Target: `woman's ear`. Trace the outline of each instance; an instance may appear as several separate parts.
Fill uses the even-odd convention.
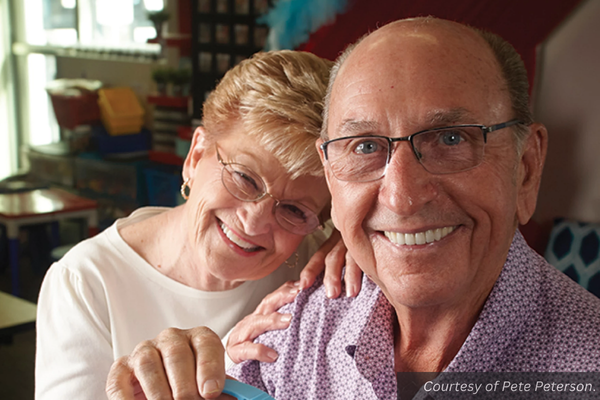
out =
[[[191,179],[194,175],[197,166],[202,157],[210,147],[211,143],[208,139],[207,132],[203,127],[198,127],[194,132],[189,151],[183,165],[183,172],[182,170],[183,179]]]

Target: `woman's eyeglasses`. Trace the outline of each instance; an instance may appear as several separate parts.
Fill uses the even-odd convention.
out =
[[[290,200],[278,200],[267,191],[265,182],[260,176],[249,168],[241,164],[224,162],[217,149],[217,158],[222,167],[221,179],[224,186],[230,194],[241,201],[254,202],[259,201],[267,196],[271,198],[275,201],[273,212],[277,221],[282,228],[294,234],[305,235],[314,231],[320,224],[319,218],[317,214],[306,206],[298,202]]]

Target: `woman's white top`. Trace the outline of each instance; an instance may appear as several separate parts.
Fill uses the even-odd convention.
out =
[[[130,354],[138,343],[155,337],[167,327],[188,328],[204,325],[210,328],[222,337],[241,319],[252,312],[264,297],[289,279],[298,279],[300,271],[325,238],[322,231],[306,237],[298,249],[299,258],[298,267],[291,269],[284,264],[272,274],[257,281],[248,281],[232,290],[216,292],[198,290],[184,285],[160,273],[135,252],[120,236],[118,229],[166,211],[166,208],[146,207],[137,210],[128,217],[120,219],[102,233],[77,245],[60,260],[52,265],[45,276],[39,296],[37,317],[36,386],[36,399],[105,399],[105,384],[107,375],[114,360],[124,355]]]

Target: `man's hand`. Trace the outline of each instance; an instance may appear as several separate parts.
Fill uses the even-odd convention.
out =
[[[342,270],[345,265],[344,279],[347,297],[355,297],[360,292],[362,280],[362,272],[356,263],[348,253],[340,234],[335,228],[332,234],[327,241],[325,241],[316,253],[311,258],[303,270],[300,277],[300,289],[305,289],[311,286],[317,277],[325,268],[324,283],[327,295],[330,298],[337,298],[341,293]]]
[[[106,392],[109,400],[174,399],[233,399],[233,397],[221,394],[225,380],[224,351],[220,338],[206,326],[185,330],[170,328],[165,330],[155,339],[140,343],[131,355],[117,359],[110,370],[106,386]]]

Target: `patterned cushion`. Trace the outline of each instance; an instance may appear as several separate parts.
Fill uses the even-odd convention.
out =
[[[553,226],[545,253],[545,257],[547,261],[594,294],[600,298],[600,224],[594,224],[571,221],[564,219],[557,219]]]

